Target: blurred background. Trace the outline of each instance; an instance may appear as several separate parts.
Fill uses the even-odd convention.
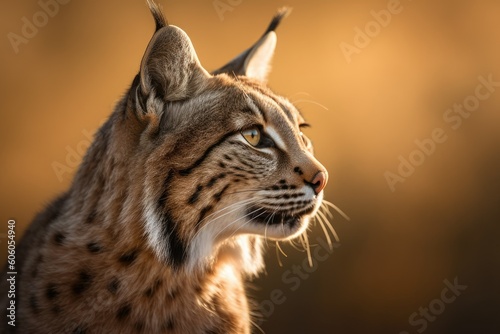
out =
[[[313,226],[309,234],[313,249],[313,268],[303,261],[307,255],[285,244],[280,267],[274,244],[267,247],[267,273],[254,282],[249,294],[254,296],[263,316],[260,326],[265,333],[500,333],[500,2],[492,0],[347,1],[249,0],[191,1],[161,0],[169,21],[187,31],[205,68],[212,71],[252,44],[262,33],[277,8],[288,4],[294,10],[278,30],[278,46],[269,83],[270,87],[293,100],[313,126],[307,133],[313,139],[318,157],[331,173],[325,198],[338,206],[351,218],[349,222],[336,212],[332,223],[341,238],[331,254],[322,248],[326,239],[320,227]],[[0,107],[1,255],[5,263],[7,219],[15,218],[20,236],[33,218],[54,196],[68,187],[91,135],[107,117],[134,77],[154,26],[144,0],[70,1],[45,17],[37,0],[1,1]],[[441,132],[438,143],[431,143],[435,129]],[[23,28],[27,21],[40,25],[35,29]],[[416,142],[427,143],[422,150]]]

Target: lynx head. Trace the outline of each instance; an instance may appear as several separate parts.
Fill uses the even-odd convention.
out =
[[[275,28],[288,11],[282,10],[277,14],[264,34],[254,45],[223,67],[210,73],[201,66],[189,37],[180,28],[168,24],[155,4],[150,1],[150,7],[156,22],[156,30],[143,57],[140,70],[124,102],[122,137],[131,140],[135,146],[129,167],[135,183],[140,184],[145,235],[148,244],[159,258],[174,267],[187,267],[209,262],[216,253],[225,247],[233,250],[242,247],[258,248],[260,237],[282,240],[292,238],[302,233],[320,206],[328,175],[324,167],[315,159],[310,141],[301,131],[307,124],[297,109],[285,98],[274,93],[266,87],[265,83],[276,42]],[[241,262],[252,261],[244,253]],[[248,271],[257,270],[248,264]]]

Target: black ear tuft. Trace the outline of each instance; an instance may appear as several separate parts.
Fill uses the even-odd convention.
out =
[[[222,67],[212,72],[213,75],[224,73],[235,76],[242,75],[250,76],[260,80],[265,81],[270,64],[270,61],[274,52],[275,42],[275,31],[283,19],[289,15],[292,9],[288,7],[283,7],[275,14],[267,29],[258,41],[251,47]]]
[[[287,17],[291,12],[293,8],[287,7],[283,7],[279,9],[278,10],[262,37],[266,35],[268,33],[272,31],[275,31],[283,19]]]
[[[153,0],[147,0],[147,3],[150,10],[154,18],[156,26],[156,31],[157,31],[166,26],[168,26],[168,23],[162,11],[160,6]]]

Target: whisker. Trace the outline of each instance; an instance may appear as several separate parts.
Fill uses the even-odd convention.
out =
[[[283,251],[279,243],[279,241],[277,241],[276,245],[279,250],[281,253],[282,254],[286,257],[288,257],[286,253]]]
[[[339,242],[339,238],[335,230],[331,224],[328,220],[326,216],[320,211],[318,211],[319,216],[322,217],[322,218],[324,222],[330,230],[336,241],[337,242]]]
[[[268,241],[269,239],[267,237],[267,230],[269,226],[269,225],[273,220],[277,212],[277,211],[273,209],[273,211],[271,215],[270,215],[266,221],[265,234],[264,234],[266,241],[266,246],[268,246]]]
[[[209,215],[200,221],[200,223],[209,218],[209,217],[222,212],[228,209],[233,208],[233,209],[212,219],[200,228],[193,237],[193,239],[195,239],[201,231],[212,223],[225,216],[234,212],[238,210],[242,207],[248,204],[255,203],[262,200],[263,199],[259,199],[251,198],[234,203],[215,212]]]
[[[332,244],[331,239],[321,218],[318,214],[316,214],[315,219],[315,221],[318,221],[322,229],[327,240],[327,242],[330,248],[331,251],[333,248]]]
[[[279,242],[277,241],[274,243],[276,244],[275,251],[276,249],[276,254],[279,266],[282,267],[283,267],[283,264],[280,257],[280,253],[281,247],[280,249]]]
[[[288,241],[290,242],[290,243],[293,248],[300,252],[304,252],[304,249],[300,249],[296,240],[294,239]]]
[[[265,331],[254,321],[250,318],[249,320],[253,326],[254,326],[263,334],[265,334]]]
[[[221,212],[236,206],[242,206],[243,204],[247,204],[256,199],[254,198],[251,198],[243,200],[240,201],[227,206],[208,215],[198,223],[201,223],[207,219]],[[232,210],[231,212],[233,212]]]
[[[239,194],[250,192],[257,192],[262,190],[263,189],[254,188],[256,189],[251,189],[239,190],[232,192],[230,192],[226,193],[226,196],[230,195]]]
[[[325,203],[321,203],[320,209],[331,219],[333,220],[334,218],[333,214],[331,213],[329,209],[326,205]]]
[[[293,104],[295,104],[295,105],[301,102],[307,102],[318,106],[322,108],[327,111],[330,110],[327,107],[318,102],[310,100],[302,99],[294,101],[293,100]]]
[[[332,203],[328,201],[324,200],[323,199],[323,203],[328,206],[332,208],[339,213],[342,217],[348,221],[350,221],[350,219],[342,210]]]
[[[214,236],[214,240],[219,235],[226,229],[230,226],[241,220],[258,212],[258,211],[264,211],[257,216],[253,218],[241,226],[232,233],[229,238],[233,236],[238,230],[260,216],[265,213],[265,210],[262,208],[258,208],[253,211],[248,213],[245,215],[241,217],[240,217],[224,227]]]
[[[306,243],[307,249],[306,247],[308,257],[308,261],[311,268],[313,266],[312,259],[311,251],[310,248],[309,241],[307,233],[304,234],[304,239]]]
[[[310,249],[309,245],[309,241],[307,235],[307,233],[304,233],[299,236],[299,238],[300,240],[304,249],[305,252],[306,250],[309,265],[312,267],[312,261]]]

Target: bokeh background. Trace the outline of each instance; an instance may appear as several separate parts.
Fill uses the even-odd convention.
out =
[[[391,22],[377,30],[372,11],[388,10],[388,1],[355,0],[351,1],[245,0],[195,1],[161,0],[169,21],[183,28],[190,35],[203,65],[212,71],[252,44],[262,33],[277,8],[288,4],[294,10],[278,30],[278,46],[269,86],[294,101],[314,127],[306,132],[315,143],[317,155],[331,174],[325,197],[345,211],[350,222],[334,212],[333,224],[341,239],[333,253],[305,274],[293,271],[296,266],[302,267],[306,254],[288,246],[282,246],[289,257],[281,256],[281,268],[273,245],[268,245],[267,273],[254,282],[250,292],[266,313],[261,328],[267,333],[500,333],[500,86],[455,130],[442,119],[446,110],[474,95],[480,76],[500,81],[500,1],[489,0],[400,0],[400,13],[392,15]],[[42,9],[36,0],[13,1],[1,0],[0,21],[1,49],[0,74],[0,162],[1,248],[2,264],[6,256],[6,222],[15,217],[18,235],[22,234],[36,212],[69,185],[88,138],[106,118],[135,75],[143,53],[155,27],[143,0],[70,1],[16,52],[7,38],[10,32],[20,35],[24,16],[31,20]],[[406,160],[418,148],[414,141],[428,139],[435,128],[442,128],[447,138],[392,192],[384,175],[388,171],[397,173],[401,155]],[[348,60],[341,49],[342,42],[355,46],[356,30],[368,27],[373,38]],[[447,280],[468,287],[450,304],[439,302]],[[429,321],[417,314],[412,324],[409,319],[419,308],[431,306]],[[319,225],[309,232],[311,242],[324,237]],[[67,168],[56,174],[54,164]],[[267,302],[273,294],[278,303]]]

